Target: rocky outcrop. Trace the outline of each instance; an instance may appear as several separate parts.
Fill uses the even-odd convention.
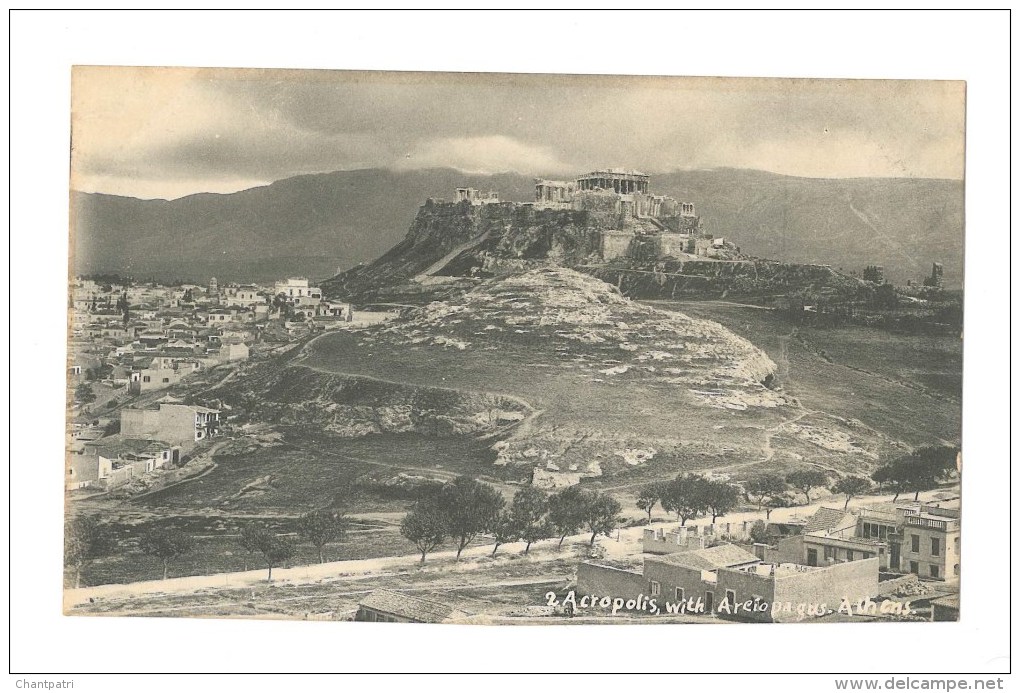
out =
[[[823,265],[791,264],[765,260],[725,261],[668,259],[652,262],[621,259],[607,264],[578,268],[616,287],[626,296],[642,299],[719,298],[745,298],[762,301],[801,294],[841,301],[866,300],[874,291],[873,285]]]
[[[391,300],[421,303],[451,295],[451,291],[423,285],[426,274],[446,278],[489,278],[541,267],[570,267],[586,272],[618,288],[627,296],[646,299],[732,296],[754,298],[801,293],[845,301],[865,298],[875,287],[823,265],[800,265],[761,260],[659,259],[654,259],[659,251],[642,250],[643,245],[652,246],[658,229],[645,221],[615,216],[595,210],[542,209],[516,203],[473,205],[469,202],[445,203],[430,200],[420,208],[405,238],[372,264],[356,267],[321,284],[325,294],[363,302]],[[622,222],[626,230],[641,232],[631,242],[630,256],[603,262],[603,235],[606,230],[619,228]]]
[[[476,276],[543,265],[576,265],[599,259],[602,229],[612,221],[596,213],[566,209],[536,209],[529,205],[506,203],[472,206],[470,202],[444,203],[430,200],[420,208],[405,238],[377,260],[368,265],[357,267],[322,283],[324,294],[358,300],[377,300],[380,291],[407,283],[426,270],[445,276]],[[470,246],[445,262],[439,262],[461,245]]]
[[[640,380],[668,384],[721,395],[730,403],[742,400],[755,406],[776,406],[781,398],[761,386],[777,368],[764,352],[719,324],[673,312],[660,311],[625,298],[609,284],[566,268],[543,268],[490,280],[459,296],[431,304],[364,337],[366,346],[378,340],[397,345],[425,344],[446,349],[473,350],[519,346],[537,357],[571,355],[577,368],[585,370],[593,380]],[[705,402],[716,405],[716,400],[710,396]]]
[[[288,427],[309,427],[345,438],[354,438],[377,433],[416,433],[429,436],[448,436],[496,433],[509,430],[526,416],[529,407],[519,400],[488,393],[474,393],[385,382],[361,377],[324,373],[300,366],[291,366],[251,376],[222,396],[224,400],[245,407],[248,415],[257,421]]]

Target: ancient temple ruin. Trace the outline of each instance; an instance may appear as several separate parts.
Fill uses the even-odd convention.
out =
[[[718,244],[714,245],[703,236],[700,219],[693,203],[679,201],[670,196],[650,194],[649,189],[649,175],[635,170],[611,168],[592,171],[579,175],[572,181],[536,179],[534,207],[541,209],[572,209],[580,211],[597,211],[604,215],[608,212],[616,219],[603,231],[602,254],[604,260],[624,256],[649,259],[687,254],[709,256],[718,250]]]
[[[608,168],[581,174],[570,180],[535,179],[535,201],[524,203],[501,201],[497,192],[466,187],[456,188],[455,205],[469,204],[473,207],[496,205],[500,207],[528,207],[538,210],[561,210],[565,212],[585,212],[586,225],[598,234],[600,259],[632,258],[642,260],[688,256],[726,258],[738,250],[721,238],[715,238],[704,230],[694,204],[650,192],[649,175],[635,170]],[[431,199],[428,204],[447,204],[440,200]]]
[[[696,217],[694,204],[680,202],[669,196],[649,194],[649,175],[638,171],[613,168],[594,171],[580,175],[573,181],[564,181],[536,179],[535,205],[541,207],[565,207],[584,208],[583,201],[587,195],[615,196],[623,211],[634,217],[666,218],[675,216]]]

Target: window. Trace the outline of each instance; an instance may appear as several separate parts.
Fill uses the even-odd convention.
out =
[[[918,562],[914,561],[910,561],[910,572],[914,574],[919,574],[919,566]]]
[[[954,568],[954,575],[959,577],[960,573],[960,565],[955,563]]]
[[[733,612],[735,608],[736,604],[736,596],[734,590],[725,590],[725,599],[728,606],[731,612]]]
[[[920,549],[920,535],[911,535],[911,553],[919,553]]]
[[[864,552],[862,553],[862,557],[863,559],[867,559],[872,558],[874,554],[869,552]]]
[[[675,589],[675,598],[678,603],[685,601],[684,593],[684,589],[679,587]]]
[[[931,540],[931,556],[940,556],[940,542],[939,538],[932,537]]]
[[[151,380],[150,376],[143,376],[143,382],[149,383]]]
[[[162,380],[163,383],[169,383],[170,381],[171,380],[167,377],[162,378]]]
[[[930,576],[933,578],[940,578],[939,571],[939,566],[934,564],[930,566]]]
[[[660,583],[656,581],[650,581],[650,596],[658,596],[660,593]]]
[[[848,549],[847,551],[846,549],[846,560],[849,561],[853,561],[854,559],[854,554],[853,550]]]
[[[830,546],[824,546],[824,558],[827,560],[835,558],[835,548]]]

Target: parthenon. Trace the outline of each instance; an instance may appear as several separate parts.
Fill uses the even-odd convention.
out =
[[[621,211],[634,218],[697,217],[693,203],[682,203],[669,196],[649,195],[649,175],[638,171],[615,168],[609,168],[582,174],[572,181],[536,179],[535,205],[542,207],[564,207],[585,208],[584,198],[589,195],[614,195]]]
[[[648,175],[637,171],[612,168],[614,169],[598,170],[577,177],[577,189],[582,190],[611,190],[619,194],[631,194],[635,193],[648,194]]]
[[[649,189],[649,175],[640,171],[617,168],[606,168],[583,173],[570,180],[535,179],[535,197],[533,202],[525,204],[537,209],[570,210],[588,213],[587,222],[601,234],[601,256],[603,260],[625,257],[651,258],[687,255],[712,257],[719,254],[725,242],[706,233],[693,203],[681,202],[670,196],[650,194]],[[483,193],[473,188],[457,188],[456,193],[457,205],[468,201],[473,206],[516,203],[501,203],[496,192]]]

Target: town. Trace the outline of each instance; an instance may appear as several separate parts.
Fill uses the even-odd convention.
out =
[[[71,288],[69,311],[72,326],[68,371],[71,435],[66,482],[67,490],[108,491],[168,465],[177,465],[220,432],[222,411],[177,398],[164,392],[176,386],[186,387],[205,376],[227,377],[250,358],[278,353],[317,333],[373,323],[388,317],[388,311],[363,311],[356,317],[349,304],[327,300],[304,278],[289,277],[267,287],[231,284],[220,287],[214,277],[205,285],[163,286],[155,283],[139,284],[115,278],[77,279]]]

